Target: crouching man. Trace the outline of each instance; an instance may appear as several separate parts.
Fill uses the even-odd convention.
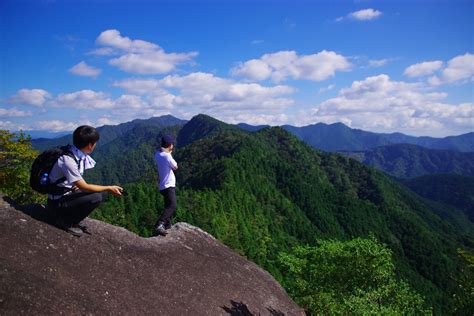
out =
[[[89,156],[95,148],[100,136],[96,129],[90,126],[80,126],[73,132],[73,145],[68,149],[73,155],[62,155],[53,166],[49,176],[51,182],[56,184],[56,186],[63,189],[64,193],[60,194],[48,194],[48,208],[57,226],[76,236],[80,236],[88,229],[79,223],[90,214],[104,199],[107,193],[110,192],[116,196],[122,195],[123,188],[115,185],[109,186],[90,184],[85,181],[82,176],[85,170],[95,167],[95,161]]]

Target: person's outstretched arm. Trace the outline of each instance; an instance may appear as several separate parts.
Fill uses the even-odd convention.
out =
[[[87,192],[102,192],[107,191],[117,196],[121,196],[122,194],[123,188],[119,186],[114,185],[110,186],[105,186],[92,184],[88,184],[84,179],[74,182],[75,186],[82,191]]]

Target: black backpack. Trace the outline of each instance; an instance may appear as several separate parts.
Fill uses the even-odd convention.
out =
[[[71,145],[66,145],[68,146],[55,147],[42,152],[33,162],[30,173],[30,186],[36,191],[43,194],[50,194],[61,195],[71,190],[71,189],[57,186],[62,182],[66,179],[65,177],[58,179],[55,183],[50,183],[49,176],[54,165],[61,156],[66,155],[72,157],[76,161],[79,170],[79,162],[71,151]]]

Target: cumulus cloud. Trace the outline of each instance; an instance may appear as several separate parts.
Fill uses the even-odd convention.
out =
[[[318,53],[310,55],[304,55],[298,56],[295,51],[282,51],[275,53],[263,55],[260,59],[254,59],[247,61],[232,69],[230,73],[234,76],[241,76],[251,80],[261,80],[270,79],[275,82],[280,82],[289,78],[296,79],[301,79],[317,81],[322,81],[334,76],[337,71],[349,71],[352,66],[347,58],[334,52],[324,50]]]
[[[61,132],[68,131],[72,131],[80,125],[76,122],[69,122],[58,120],[43,120],[35,122],[30,129],[33,130],[44,131]]]
[[[405,69],[404,74],[405,75],[409,77],[418,77],[430,75],[434,73],[443,67],[443,62],[441,61],[426,61],[428,62],[424,62],[412,65]]]
[[[382,12],[378,10],[371,8],[367,8],[369,9],[365,9],[353,12],[350,13],[345,16],[338,17],[335,21],[340,22],[347,19],[353,20],[364,21],[374,20],[382,15]]]
[[[453,83],[462,82],[472,82],[474,79],[474,54],[466,53],[466,54],[455,57],[448,62],[447,65],[441,72],[438,76],[434,76],[429,79],[429,82],[433,85],[449,84]]]
[[[112,99],[106,94],[102,92],[97,92],[90,90],[82,90],[77,92],[69,93],[64,93],[60,94],[48,103],[49,106],[54,107],[72,108],[85,109],[109,109],[114,107],[114,103]]]
[[[31,129],[28,125],[22,124],[18,124],[14,122],[0,120],[0,129],[2,129],[12,131],[27,130],[31,130]]]
[[[50,93],[45,90],[39,89],[19,89],[16,94],[7,100],[8,103],[13,104],[30,105],[39,107],[43,106],[46,101],[51,97]]]
[[[102,48],[93,52],[93,54],[100,55],[110,55],[117,54],[121,56],[109,60],[109,64],[117,67],[123,71],[131,73],[142,74],[162,74],[167,73],[176,69],[177,65],[185,63],[190,63],[198,54],[197,52],[181,53],[166,53],[159,45],[149,42],[141,40],[133,40],[127,37],[122,36],[118,30],[112,29],[101,33],[96,40],[96,44],[103,46]]]
[[[0,117],[26,117],[34,115],[31,113],[33,112],[27,111],[23,111],[16,108],[6,109],[0,108]]]
[[[114,86],[125,89],[129,93],[141,95],[147,101],[150,108],[172,109],[182,113],[190,112],[195,113],[204,112],[234,123],[236,113],[254,113],[254,115],[267,113],[275,111],[278,116],[285,109],[293,104],[293,100],[284,96],[295,92],[294,88],[283,85],[269,87],[254,83],[244,83],[218,77],[212,74],[199,72],[189,74],[184,76],[170,75],[162,79],[131,79],[115,82]]]
[[[446,135],[446,133],[454,133],[465,130],[474,125],[474,103],[452,104],[444,103],[443,99],[447,97],[447,93],[427,92],[423,85],[416,83],[409,83],[398,81],[393,81],[386,75],[369,77],[361,81],[355,81],[350,88],[341,89],[338,97],[324,101],[312,110],[309,120],[330,123],[343,121],[350,126],[365,129],[377,131],[399,131],[419,135]]]
[[[382,12],[371,8],[367,8],[369,9],[365,9],[350,13],[348,16],[349,17],[358,20],[363,21],[372,20],[377,18],[382,15]]]
[[[81,76],[96,77],[100,75],[102,71],[100,69],[90,66],[86,63],[86,62],[82,61],[81,62],[77,64],[71,68],[69,70],[70,73]]]

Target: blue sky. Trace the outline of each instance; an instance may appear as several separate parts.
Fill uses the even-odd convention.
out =
[[[82,123],[98,126],[169,114],[186,120],[199,113],[205,113],[229,123],[239,123],[301,126],[321,122],[327,123],[342,122],[351,127],[377,132],[402,132],[406,134],[441,137],[474,131],[474,1],[236,1],[105,1],[41,1],[3,0],[0,4],[1,49],[0,54],[0,128],[11,130],[70,131]]]

